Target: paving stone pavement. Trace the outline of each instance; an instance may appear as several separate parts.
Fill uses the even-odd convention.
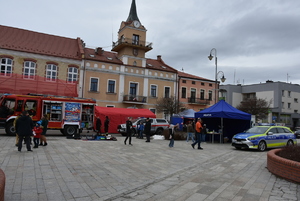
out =
[[[24,145],[21,154],[14,145],[16,138],[0,134],[0,167],[5,173],[6,177],[5,200],[22,201],[33,201],[37,200],[48,201],[64,201],[112,200],[121,201],[125,200],[170,201],[194,201],[205,200],[209,201],[246,200],[274,201],[281,200],[300,200],[300,185],[278,178],[270,173],[266,167],[267,152],[260,152],[252,150],[236,150],[228,144],[210,143],[203,143],[204,150],[192,149],[191,144],[184,141],[175,141],[175,148],[168,148],[168,140],[152,140],[147,144],[144,140],[133,138],[133,146],[124,145],[124,137],[115,135],[119,141],[88,141],[68,139],[58,136],[48,136],[48,146],[39,147],[32,152],[27,152]]]

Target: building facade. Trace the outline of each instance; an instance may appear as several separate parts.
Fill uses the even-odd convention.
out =
[[[228,103],[235,107],[248,98],[256,97],[257,98],[266,100],[270,105],[270,109],[268,117],[265,121],[268,123],[283,123],[287,126],[294,128],[300,126],[300,86],[297,84],[293,84],[281,82],[266,81],[266,83],[255,84],[251,85],[220,85],[220,96],[224,98]]]
[[[81,65],[81,58],[84,53],[80,38],[74,39],[61,37],[10,27],[0,25],[0,31],[1,35],[0,40],[0,93],[6,93],[25,94],[29,93],[40,94],[46,94],[78,97],[78,85],[79,69]]]
[[[143,108],[151,110],[159,117],[166,117],[165,112],[158,112],[156,108],[157,102],[160,98],[174,97],[188,108],[198,111],[213,104],[214,97],[213,93],[214,87],[213,81],[178,71],[164,62],[160,54],[154,59],[144,57],[146,53],[152,50],[152,43],[147,41],[147,30],[138,18],[135,1],[133,0],[127,21],[122,21],[118,33],[118,40],[113,42],[111,51],[105,51],[100,47],[93,49],[85,47],[84,42],[79,38],[74,39],[41,33],[0,25],[0,58],[1,62],[0,77],[0,93],[29,94],[44,94],[73,97],[94,98],[99,106],[123,108]]]
[[[179,71],[178,74],[178,86],[179,84],[178,91],[178,99],[184,106],[185,104],[185,108],[192,109],[196,111],[199,111],[204,109],[214,104],[215,98],[215,81],[207,79]]]

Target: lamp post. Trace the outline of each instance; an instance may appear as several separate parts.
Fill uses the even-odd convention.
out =
[[[215,103],[217,103],[217,51],[215,48],[211,49],[209,57],[208,55],[209,60],[212,60],[214,57],[215,55],[215,90],[216,88],[215,93]],[[214,56],[212,56],[212,52],[214,51]]]

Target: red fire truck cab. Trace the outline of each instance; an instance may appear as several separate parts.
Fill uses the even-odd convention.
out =
[[[6,127],[5,130],[8,135],[15,135],[15,129],[13,123],[16,117],[22,113],[22,111],[28,111],[34,122],[41,120],[42,116],[45,114],[47,115],[49,120],[48,127],[50,129],[59,129],[64,135],[71,136],[77,133],[78,129],[86,128],[89,129],[93,127],[94,115],[96,101],[92,99],[74,98],[60,97],[56,96],[40,95],[25,95],[5,94],[0,97],[0,126]]]

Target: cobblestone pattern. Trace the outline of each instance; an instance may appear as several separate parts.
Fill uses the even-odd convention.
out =
[[[266,168],[267,152],[263,152],[243,150],[236,150],[228,144],[202,144],[204,150],[192,149],[189,143],[182,141],[175,141],[175,148],[168,148],[169,141],[161,140],[153,140],[149,143],[133,138],[133,146],[123,144],[124,137],[117,135],[118,141],[92,141],[72,140],[61,137],[48,137],[48,146],[40,147],[32,152],[27,152],[25,147],[20,154],[14,144],[14,137],[0,136],[0,167],[5,173],[6,177],[5,200],[29,200],[33,201],[38,200],[52,201],[63,200],[73,201],[78,200],[164,200],[189,200],[277,200],[295,200],[300,199],[300,190],[299,185],[280,179],[270,173]]]

